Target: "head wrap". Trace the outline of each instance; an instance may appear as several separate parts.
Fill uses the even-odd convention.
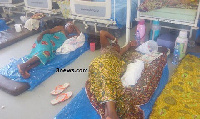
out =
[[[73,24],[68,22],[65,26],[65,29],[67,29],[67,27],[68,27]]]

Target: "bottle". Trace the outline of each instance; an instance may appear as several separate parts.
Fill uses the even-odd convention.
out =
[[[175,45],[175,47],[178,43],[179,44],[178,47],[179,45],[178,51],[179,49],[179,60],[180,60],[185,56],[187,48],[188,40],[187,35],[187,31],[182,30],[182,31],[179,32],[179,35],[176,40]]]
[[[138,30],[137,29],[135,36],[135,38],[139,47],[140,44],[140,34]]]
[[[145,35],[145,31],[146,29],[145,24],[145,20],[140,20],[138,23],[136,30],[137,31],[139,31],[140,35],[141,40]]]
[[[157,41],[157,39],[160,33],[160,28],[161,28],[159,24],[159,21],[153,21],[152,26],[150,33],[150,38],[148,39],[152,40]]]
[[[172,64],[177,65],[179,62],[179,45],[181,44],[177,44],[175,47],[173,55],[173,59]]]

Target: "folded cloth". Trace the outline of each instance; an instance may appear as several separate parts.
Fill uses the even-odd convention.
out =
[[[123,86],[128,87],[130,85],[134,85],[138,82],[137,81],[141,76],[142,71],[144,68],[144,62],[140,60],[136,59],[136,61],[137,62],[128,64],[125,74],[123,75],[121,79],[122,81]]]
[[[33,29],[36,30],[40,27],[39,26],[40,21],[36,19],[31,19],[33,18],[29,19],[25,22],[25,26],[24,27],[29,30],[32,31]]]
[[[83,45],[85,41],[85,35],[81,32],[79,36],[78,37],[76,36],[68,39],[63,43],[61,47],[56,50],[56,53],[59,54],[68,54],[70,52],[75,50]]]

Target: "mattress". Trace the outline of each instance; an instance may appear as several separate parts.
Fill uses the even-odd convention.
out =
[[[93,107],[90,102],[85,91],[85,88],[83,88],[71,101],[71,102],[64,107],[55,117],[54,119],[100,119],[100,116]],[[157,98],[162,91],[163,87],[164,88],[168,81],[168,77],[169,73],[168,69],[168,65],[167,64],[164,68],[160,82],[155,92],[149,102],[139,107],[143,110],[145,115],[145,119],[149,119],[148,118],[150,114],[155,101],[156,101]]]
[[[193,9],[187,9],[171,8],[163,8],[161,9],[153,10],[149,12],[140,12],[140,16],[150,16],[158,18],[170,19],[172,20],[185,21],[189,22],[194,23],[196,16],[197,10]]]
[[[16,60],[17,59],[12,59],[10,63],[4,67],[0,69],[0,88],[4,90],[4,91],[13,95],[18,95],[26,91],[27,90],[32,90],[40,84],[47,79],[57,71],[57,68],[63,68],[71,63],[86,51],[89,49],[89,45],[87,41],[88,40],[86,40],[83,46],[82,46],[71,52],[67,54],[58,55],[53,59],[45,65],[42,65],[31,69],[29,73],[31,74],[30,78],[26,79],[22,78],[19,73],[17,67],[18,64],[22,63],[27,61],[28,60],[24,57],[21,58]],[[86,39],[88,39],[88,36],[86,36]],[[12,87],[11,89],[9,88]],[[15,87],[17,88],[12,88]],[[25,86],[25,90],[24,88]]]
[[[9,79],[1,75],[0,76],[0,89],[14,96],[16,96],[24,92],[30,88],[30,85],[28,83],[22,82],[17,82]]]
[[[23,39],[33,35],[39,32],[39,30],[36,30],[30,31],[24,28],[23,27],[22,32],[16,32],[13,25],[11,25],[8,27],[10,28],[5,31],[1,31],[0,34],[0,49],[4,48],[17,42]]]
[[[89,99],[86,93],[85,88],[83,88],[71,101],[71,102],[64,107],[55,117],[54,119],[98,119],[102,118],[100,116],[95,109],[91,104]],[[150,114],[155,101],[156,101],[157,98],[162,91],[163,87],[164,88],[168,81],[169,74],[168,65],[166,64],[163,69],[162,71],[162,75],[160,78],[157,88],[150,98],[148,102],[145,104],[140,106],[142,110],[143,110],[145,115],[145,119],[149,119],[148,118]],[[158,51],[162,53],[166,53],[168,51],[167,48],[163,47],[159,47]],[[128,54],[127,54],[128,56],[130,55]],[[156,75],[158,75],[157,73]]]

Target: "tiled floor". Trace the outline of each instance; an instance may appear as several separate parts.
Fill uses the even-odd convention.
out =
[[[75,97],[78,92],[83,88],[86,80],[87,80],[88,76],[87,72],[85,73],[62,73],[56,72],[55,74],[50,77],[32,91],[27,91],[21,95],[20,95],[16,97],[10,95],[0,90],[0,118],[3,119],[53,119],[56,114],[66,105],[68,104],[73,97]],[[0,50],[0,67],[2,67],[9,63],[10,59],[13,58],[17,59],[29,53],[30,53],[32,44],[33,44],[36,39],[38,35],[39,34],[36,34],[18,42],[12,45]],[[68,91],[72,91],[73,95],[71,99],[70,98],[69,100],[53,106],[50,104],[50,100],[56,98],[50,94],[50,91],[55,88],[58,84],[62,84],[67,82],[71,83],[70,84],[70,87],[66,90]],[[94,58],[100,54],[99,50],[95,51],[96,52],[87,51],[76,60],[65,68],[67,69],[72,68],[84,68],[88,69],[88,67],[90,63]],[[168,61],[170,72],[171,75],[175,66],[171,64],[171,59],[172,55],[168,56]],[[120,46],[123,46],[125,42],[125,34],[122,35],[122,36],[118,38]],[[196,46],[193,48],[188,48],[189,53],[190,52],[200,52],[200,46]],[[83,30],[83,25],[79,24],[77,26]],[[131,29],[131,33],[132,33],[136,30],[133,29],[135,28]],[[133,37],[133,35],[131,35],[131,40]]]

